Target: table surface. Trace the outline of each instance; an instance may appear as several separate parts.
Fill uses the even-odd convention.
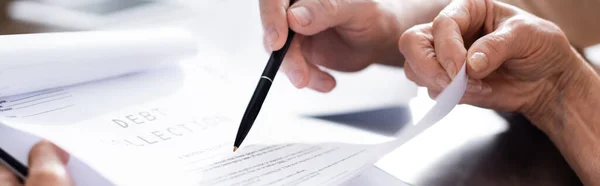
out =
[[[513,113],[497,113],[493,111],[465,105],[460,105],[437,124],[377,162],[376,166],[405,182],[416,185],[490,185],[494,186],[515,185],[548,185],[552,186],[569,185],[582,185],[577,177],[565,161],[560,153],[548,138],[521,115]],[[403,107],[382,108],[378,110],[361,112],[332,116],[321,118],[348,124],[385,135],[389,135],[400,129],[395,124],[408,121],[415,112],[425,100],[430,102],[425,89],[421,88],[417,97],[409,106]]]
[[[439,137],[440,133],[433,135],[424,135],[409,146],[413,147],[398,150],[403,152],[410,151],[417,155],[410,156],[405,155],[399,156],[394,152],[380,162],[378,166],[389,173],[409,183],[416,185],[526,185],[545,185],[550,186],[571,185],[581,185],[580,181],[548,138],[542,133],[529,123],[527,119],[517,114],[498,114],[503,117],[492,116],[477,120],[466,119],[461,122],[461,128],[472,128],[479,129],[487,127],[485,124],[493,120],[496,126],[504,129],[489,133],[473,130],[462,130],[451,132],[450,136]],[[405,108],[387,108],[379,110],[333,117],[337,119],[352,121],[361,121],[356,124],[361,126],[360,122],[381,122],[381,118],[391,118],[391,120],[405,119],[398,116],[397,112],[406,112],[410,110]],[[8,34],[42,32],[47,28],[34,25],[15,22],[8,19],[4,13],[7,1],[2,1],[0,5],[0,34]],[[467,109],[458,109],[451,114],[453,118],[473,118],[473,108]],[[385,125],[377,131],[390,131]],[[401,157],[403,160],[390,160],[392,157]],[[452,148],[441,148],[451,143]],[[426,167],[421,163],[427,160]],[[422,150],[427,148],[436,148],[432,150]],[[481,134],[475,135],[469,135],[477,132]],[[459,135],[463,138],[455,138]]]

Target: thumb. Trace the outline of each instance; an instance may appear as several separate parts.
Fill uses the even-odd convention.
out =
[[[58,185],[65,186],[74,185],[67,171],[66,166],[69,156],[66,152],[55,145],[47,141],[41,141],[32,148],[30,152],[29,161],[29,172],[28,179],[26,182],[26,186],[49,185]]]
[[[500,28],[500,29],[482,37],[474,42],[469,49],[467,55],[467,73],[471,78],[478,79],[483,79],[502,65],[502,63],[513,56],[515,47],[511,35],[511,31]]]
[[[303,35],[313,35],[329,28],[337,26],[348,22],[360,15],[356,13],[363,8],[367,8],[368,4],[375,5],[371,2],[362,0],[303,0],[295,3],[288,9],[288,23],[291,29]]]

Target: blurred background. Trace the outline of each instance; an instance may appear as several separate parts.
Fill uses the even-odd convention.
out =
[[[10,34],[23,33],[27,33],[36,32],[37,28],[33,25],[22,23],[17,22],[10,19],[7,12],[8,10],[8,6],[11,2],[10,0],[8,1],[0,1],[0,33],[1,35]]]

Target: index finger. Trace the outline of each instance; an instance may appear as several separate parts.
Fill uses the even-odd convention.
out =
[[[419,81],[430,89],[441,90],[445,88],[451,81],[449,77],[445,73],[443,69],[438,62],[434,50],[432,43],[431,28],[431,24],[423,24],[412,27],[403,33],[399,40],[399,49],[406,59],[408,65],[404,67],[415,73],[406,75],[416,75],[412,78]]]
[[[264,40],[265,48],[275,51],[281,49],[285,43],[288,34],[287,11],[290,4],[290,0],[260,0],[259,7],[260,5],[260,12],[262,24],[264,32]]]
[[[486,9],[480,10],[487,7],[484,5],[490,1],[486,0],[462,0],[460,1],[454,1],[440,12],[440,14],[433,20],[433,34],[435,50],[439,63],[443,66],[450,77],[454,77],[465,61],[467,52],[464,40],[465,36],[473,35],[478,33],[485,20]]]

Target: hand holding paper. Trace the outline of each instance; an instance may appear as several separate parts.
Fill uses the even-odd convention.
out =
[[[446,87],[464,61],[467,62],[466,70],[469,77],[467,91],[461,102],[502,111],[515,111],[525,113],[535,112],[538,106],[543,104],[553,91],[547,91],[545,87],[555,87],[561,80],[576,72],[571,72],[573,65],[581,67],[582,63],[569,63],[578,56],[572,50],[568,40],[557,26],[547,21],[540,19],[509,5],[496,1],[460,1],[452,2],[432,23],[415,26],[403,34],[399,42],[400,50],[407,58],[405,68],[407,76],[418,84],[429,89],[430,96],[436,97],[442,88]],[[484,33],[483,37],[474,33]],[[471,46],[467,50],[464,46]],[[474,12],[469,10],[479,10]]]
[[[405,67],[408,78],[428,88],[431,96],[435,97],[440,89],[446,86],[460,63],[466,59],[467,73],[471,79],[461,102],[497,110],[522,113],[552,140],[585,185],[598,185],[598,144],[597,126],[598,116],[593,110],[599,106],[597,96],[600,79],[597,74],[571,45],[567,37],[558,26],[553,23],[530,14],[515,7],[496,1],[489,0],[481,1],[460,0],[452,2],[432,23],[417,26],[403,34],[399,42],[400,49],[407,59]]]

